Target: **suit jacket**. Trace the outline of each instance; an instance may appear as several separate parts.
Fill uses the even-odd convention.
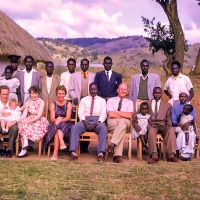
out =
[[[122,75],[114,71],[112,71],[112,74],[108,83],[107,77],[105,73],[105,71],[99,71],[101,72],[97,72],[95,78],[94,82],[97,84],[98,88],[98,95],[102,97],[102,98],[113,97],[117,96],[117,90],[118,86],[122,83]]]
[[[16,78],[20,81],[20,87],[21,99],[23,103],[24,101],[24,83],[25,85],[24,80],[24,75],[25,71],[21,71],[16,74]],[[41,76],[40,72],[36,71],[33,71],[32,77],[32,81],[31,86],[38,86],[41,90]]]
[[[81,80],[82,76],[81,71],[79,72],[73,73],[70,78],[69,87],[69,94],[71,97],[73,101],[74,98],[78,98],[79,103],[80,102],[81,94]],[[88,72],[88,95],[89,93],[89,85],[90,83],[94,82],[95,74],[90,72]]]
[[[57,99],[56,93],[56,89],[60,84],[60,80],[59,76],[54,74],[53,77],[51,86],[50,93],[48,93],[46,81],[47,76],[46,75],[42,76],[41,80],[42,88],[42,92],[41,94],[42,98],[45,102],[48,101],[48,108],[49,110],[50,106],[51,103],[56,101]]]
[[[150,100],[146,102],[149,104],[149,113],[151,117],[151,124],[155,126],[156,127],[161,128],[161,129],[167,126],[170,127],[172,126],[171,114],[171,110],[172,108],[171,104],[166,101],[161,100],[158,112],[157,119],[155,119],[155,116],[151,106],[152,106],[152,100]]]
[[[140,83],[140,79],[141,75],[139,72],[138,74],[136,74],[132,76],[130,84],[129,99],[133,101],[134,105],[136,102],[139,90]],[[153,89],[156,87],[161,87],[161,83],[159,75],[152,73],[148,73],[148,80],[147,91],[149,100],[153,99]]]

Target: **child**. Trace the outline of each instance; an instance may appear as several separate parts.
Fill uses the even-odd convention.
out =
[[[193,109],[193,106],[189,104],[188,104],[183,107],[183,111],[178,118],[179,123],[179,127],[175,127],[175,132],[177,132],[178,133],[176,141],[176,148],[177,150],[181,150],[181,155],[180,159],[183,161],[191,161],[191,156],[194,152],[194,144],[196,139],[196,135],[194,131],[194,125],[193,127],[194,122],[193,115],[192,117],[191,113]],[[185,124],[189,123],[189,127]],[[186,131],[185,128],[187,127],[188,127]],[[182,127],[185,126],[187,126],[186,127]]]
[[[8,134],[8,131],[11,126],[17,122],[18,122],[21,114],[21,111],[25,108],[23,107],[20,108],[18,105],[18,103],[16,99],[11,99],[8,104],[9,106],[8,108],[6,107],[3,108],[0,113],[1,113],[0,120],[1,120],[2,134],[4,135]]]
[[[147,127],[149,123],[150,115],[148,114],[149,110],[149,106],[147,102],[142,102],[140,106],[140,113],[136,114],[136,115],[133,119],[132,124],[134,128],[132,134],[132,138],[135,139],[139,137],[140,137],[144,148],[148,151],[148,148],[146,144],[146,138],[145,138],[147,131]]]

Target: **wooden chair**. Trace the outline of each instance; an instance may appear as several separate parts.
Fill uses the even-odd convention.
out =
[[[72,122],[75,124],[77,123],[78,119],[78,106],[73,105],[72,108],[72,116],[70,120]],[[47,152],[48,156],[49,158],[50,156],[51,147],[54,146],[54,142],[53,141],[49,143]],[[66,146],[69,146],[69,144],[66,144]],[[75,116],[74,114],[75,112]]]
[[[163,151],[163,159],[166,160],[166,147],[164,141],[164,140],[161,134],[157,134],[157,145],[158,151],[158,155],[161,159],[161,151]],[[142,152],[143,148],[141,139],[139,138],[137,138],[137,159],[140,161],[142,161]]]
[[[194,158],[199,158],[200,154],[200,135],[199,131],[197,127],[197,125],[195,122],[195,126],[194,129],[196,134],[196,138],[197,136],[199,138],[195,144],[194,146],[194,150],[195,154],[194,152]]]

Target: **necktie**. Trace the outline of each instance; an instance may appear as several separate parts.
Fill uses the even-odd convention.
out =
[[[155,119],[157,119],[158,111],[158,101],[156,101],[155,105],[154,116],[155,114]]]
[[[122,100],[121,98],[118,105],[118,109],[116,110],[120,111],[122,106]]]
[[[85,80],[86,78],[86,72],[83,72],[83,76]]]
[[[108,82],[109,82],[109,73],[110,72],[106,71],[106,74]]]
[[[94,103],[94,97],[92,97],[91,105],[90,110],[90,115],[91,117],[93,113]]]

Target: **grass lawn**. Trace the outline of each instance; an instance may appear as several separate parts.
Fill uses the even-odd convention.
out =
[[[190,162],[170,163],[162,161],[154,165],[147,165],[145,161],[144,162],[116,164],[109,162],[102,163],[92,162],[80,162],[72,163],[62,160],[58,160],[57,162],[45,161],[26,161],[0,160],[0,199],[63,199],[118,199],[172,199],[200,199],[200,160],[194,159]]]

